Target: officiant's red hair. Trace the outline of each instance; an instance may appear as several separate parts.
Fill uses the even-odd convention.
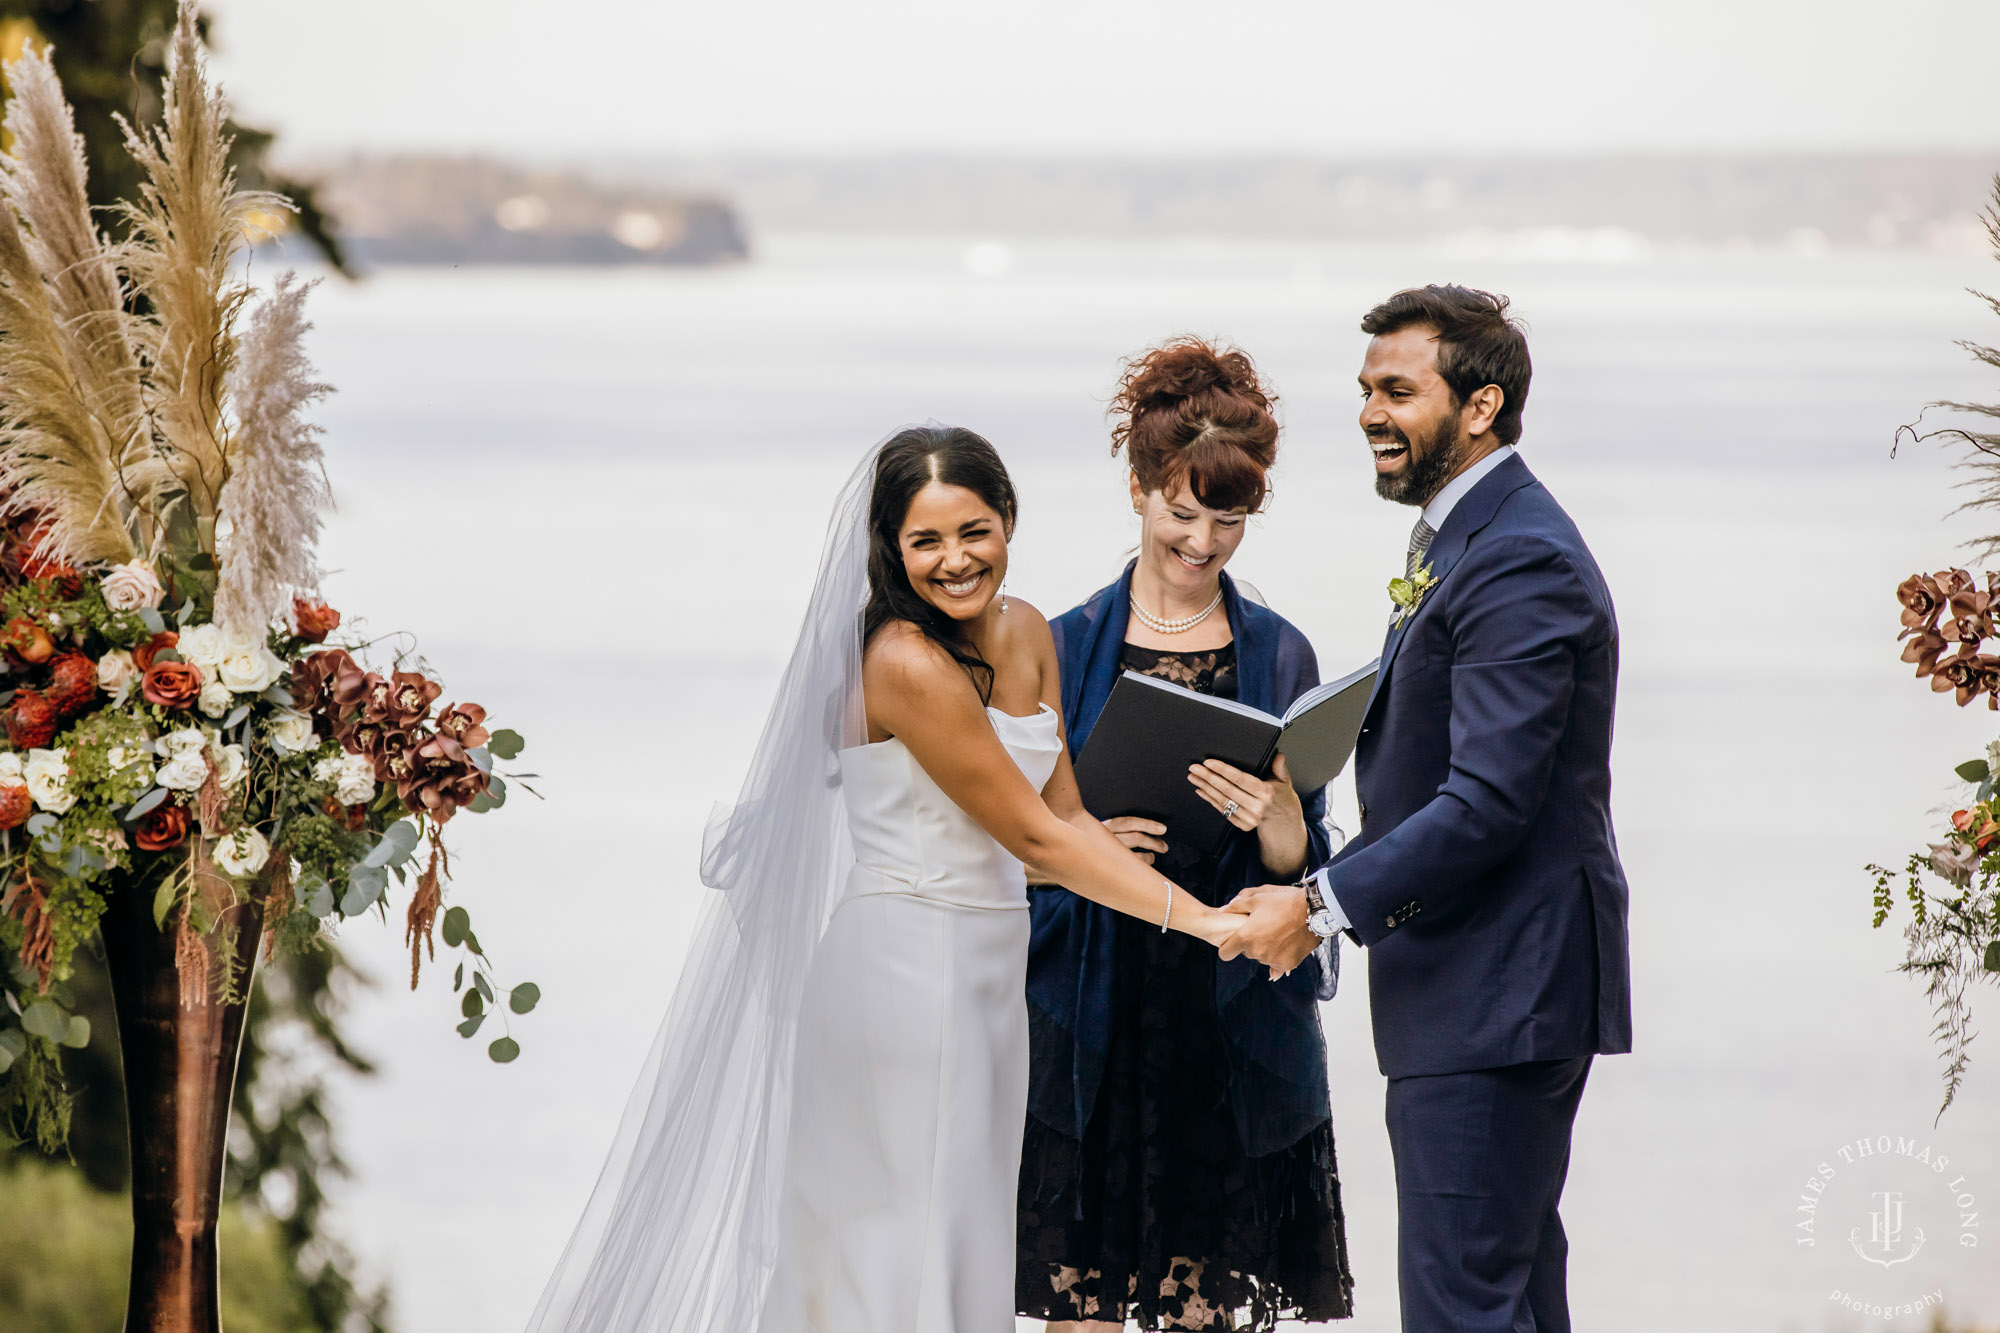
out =
[[[1113,453],[1123,448],[1143,490],[1173,495],[1185,480],[1196,499],[1209,509],[1259,511],[1268,497],[1267,473],[1275,461],[1279,428],[1273,410],[1277,397],[1262,384],[1249,357],[1239,349],[1189,337],[1172,340],[1129,360],[1109,411],[1116,418],[1112,433]]]

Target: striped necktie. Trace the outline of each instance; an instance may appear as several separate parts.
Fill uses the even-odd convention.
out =
[[[1410,536],[1406,562],[1406,579],[1414,581],[1418,569],[1436,534],[1435,530],[1420,515]]]

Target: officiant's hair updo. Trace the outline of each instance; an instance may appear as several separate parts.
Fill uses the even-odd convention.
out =
[[[1123,449],[1143,491],[1174,493],[1185,480],[1196,499],[1209,509],[1260,511],[1268,496],[1267,472],[1275,462],[1279,429],[1273,410],[1277,397],[1262,384],[1249,357],[1239,349],[1184,336],[1129,359],[1109,410],[1116,419],[1112,431],[1113,454]]]
[[[970,675],[983,703],[990,703],[994,671],[977,650],[961,639],[956,623],[917,593],[908,580],[899,535],[916,495],[933,482],[970,491],[1002,518],[1005,534],[1011,538],[1017,515],[1017,497],[1011,479],[995,448],[983,437],[963,427],[927,425],[906,429],[890,439],[877,454],[870,504],[868,572],[869,594],[863,616],[863,643],[891,621],[906,621],[918,627],[930,641],[947,651]]]

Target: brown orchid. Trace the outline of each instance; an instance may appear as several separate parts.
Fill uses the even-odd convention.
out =
[[[1906,631],[1929,630],[1934,629],[1947,599],[1933,576],[1914,574],[1897,587],[1897,597],[1903,608],[1901,619]]]
[[[1961,645],[1959,652],[1953,656],[1939,661],[1931,677],[1932,690],[1939,693],[1956,690],[1958,706],[1963,707],[1981,692],[1979,654],[1969,645]]]
[[[1930,629],[1907,639],[1901,660],[1916,665],[1916,678],[1921,679],[1932,675],[1941,656],[1949,645],[1941,634]]]
[[[464,748],[449,736],[432,735],[408,753],[411,775],[399,781],[398,792],[408,808],[425,814],[440,823],[449,820],[459,807],[468,803],[488,788],[490,778],[474,764]]]
[[[449,737],[468,750],[484,745],[492,738],[484,724],[487,712],[478,704],[453,704],[445,708],[439,715],[436,725],[439,733]]]

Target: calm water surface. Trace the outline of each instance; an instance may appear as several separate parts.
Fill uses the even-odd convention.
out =
[[[351,1035],[382,1072],[339,1092],[339,1135],[356,1174],[338,1196],[343,1233],[394,1288],[402,1328],[417,1333],[519,1328],[581,1207],[667,997],[701,896],[693,864],[710,803],[731,796],[803,606],[832,490],[869,443],[901,422],[935,416],[985,431],[1015,468],[1024,504],[1010,588],[1053,614],[1113,577],[1136,535],[1101,418],[1120,356],[1182,330],[1239,340],[1281,391],[1287,428],[1275,498],[1233,566],[1310,635],[1329,673],[1373,656],[1411,515],[1374,499],[1354,414],[1359,312],[1399,285],[1452,279],[1508,291],[1529,323],[1538,371],[1527,413],[1526,457],[1581,523],[1613,585],[1625,638],[1614,805],[1632,889],[1638,1052],[1599,1062],[1581,1113],[1566,1205],[1580,1328],[1806,1331],[1885,1324],[1844,1313],[1828,1294],[1942,1290],[1958,1308],[2000,1318],[2000,1271],[1914,1183],[1909,1218],[1932,1206],[1929,1249],[1895,1271],[1861,1262],[1845,1238],[1870,1224],[1864,1199],[1799,1247],[1793,1209],[1805,1178],[1856,1138],[1900,1134],[1948,1155],[1981,1204],[2000,1206],[2000,1052],[1984,1050],[1958,1107],[1933,1129],[1938,1094],[1925,1005],[1893,968],[1900,942],[1868,927],[1867,860],[1899,858],[1925,833],[1949,768],[1993,739],[1995,720],[1933,699],[1896,660],[1893,584],[1977,529],[1944,519],[1950,475],[1932,451],[1888,457],[1892,432],[1928,399],[2000,394],[1951,343],[2000,333],[1962,287],[1996,280],[1973,258],[1671,259],[1616,265],[1506,263],[1433,253],[1215,244],[1035,243],[972,255],[959,243],[775,238],[755,265],[703,273],[400,271],[317,293],[315,355],[340,392],[323,411],[339,506],[326,543],[333,599],[381,631],[414,628],[449,688],[524,732],[547,800],[456,825],[455,889],[504,975],[539,981],[546,1001],[514,1026],[526,1053],[505,1069],[456,1037],[447,962],[410,995],[399,925],[353,924],[343,943],[376,983],[352,999]],[[1324,1013],[1360,1311],[1355,1330],[1395,1329],[1393,1183],[1359,966]],[[1351,780],[1333,804],[1352,821]]]

